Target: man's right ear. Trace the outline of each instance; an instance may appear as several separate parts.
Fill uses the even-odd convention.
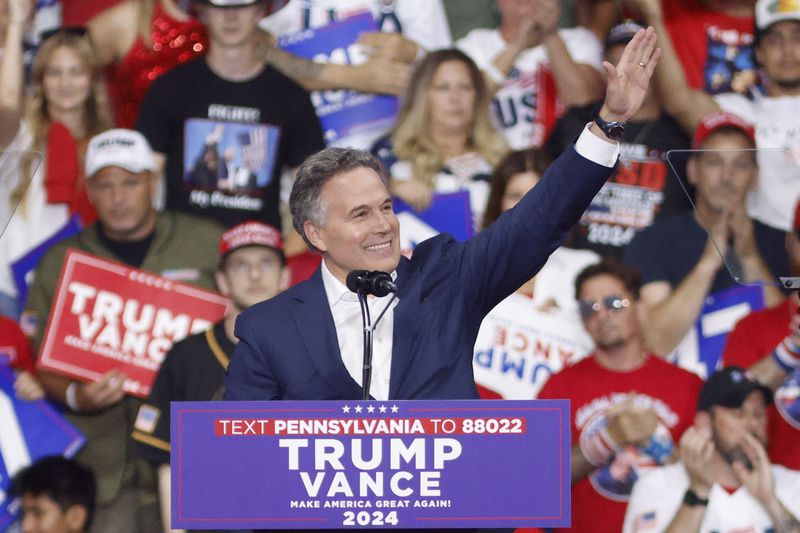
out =
[[[306,237],[313,246],[318,250],[323,253],[327,252],[327,247],[325,243],[325,232],[322,228],[310,220],[306,220],[303,225],[303,229]]]

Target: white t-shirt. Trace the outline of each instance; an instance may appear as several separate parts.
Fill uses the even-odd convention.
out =
[[[594,348],[594,343],[582,325],[575,296],[574,283],[577,274],[589,265],[597,263],[600,258],[595,252],[561,247],[556,249],[536,276],[533,298],[515,292],[497,305],[483,320],[474,347],[473,367],[476,383],[499,394],[505,399],[530,399],[536,397],[549,376],[587,356]]]
[[[749,194],[747,207],[750,216],[770,226],[786,231],[792,228],[795,206],[800,196],[800,118],[800,96],[771,97],[755,94],[752,100],[738,94],[727,93],[715,96],[715,100],[723,110],[737,114],[754,125],[756,130],[756,146],[760,149],[771,149],[759,151],[759,181],[757,187]],[[788,150],[783,152],[774,149]],[[773,273],[779,275],[786,273]]]
[[[452,43],[449,28],[441,0],[290,0],[287,4],[272,15],[261,20],[260,27],[275,36],[280,37],[311,28],[316,29],[335,21],[339,21],[364,12],[371,12],[379,29],[385,32],[400,32],[405,37],[415,42],[424,50],[433,50],[450,47]],[[330,146],[349,147],[367,149],[390,128],[391,124],[381,129],[365,127],[365,131],[356,132],[340,137],[329,143]]]
[[[493,117],[511,147],[518,150],[542,145],[562,110],[558,101],[545,47],[540,45],[524,51],[518,57],[502,86],[495,95],[491,104]],[[456,43],[457,47],[470,56],[481,69],[485,69],[507,46],[498,29],[475,29]],[[578,27],[558,31],[570,55],[576,63],[589,65],[600,70],[602,63],[602,45],[591,31]]]
[[[0,189],[3,193],[0,202],[0,224],[4,224],[7,217],[12,216],[0,238],[0,292],[16,297],[17,291],[11,270],[11,264],[21,258],[66,225],[69,219],[69,211],[66,204],[51,204],[47,202],[47,195],[44,183],[44,161],[39,164],[21,204],[11,216],[14,206],[11,205],[10,194],[17,186],[21,178],[20,157],[23,151],[30,149],[31,137],[28,129],[23,123],[4,153],[0,153]]]
[[[688,476],[682,464],[678,463],[669,466],[654,468],[643,473],[634,486],[628,505],[622,533],[633,533],[638,531],[657,532],[664,531],[677,513],[689,484]],[[744,532],[763,533],[774,531],[771,519],[762,506],[742,486],[731,495],[718,484],[714,484],[709,495],[709,503],[699,531],[703,533],[740,531]],[[772,470],[775,482],[776,495],[786,509],[796,517],[800,517],[800,472],[773,465]]]

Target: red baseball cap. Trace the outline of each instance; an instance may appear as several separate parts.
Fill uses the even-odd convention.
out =
[[[755,147],[755,129],[751,124],[737,115],[727,112],[717,111],[704,116],[696,129],[692,145],[693,149],[698,149],[712,133],[723,127],[733,127],[742,131]]]
[[[228,254],[238,249],[249,246],[263,246],[271,248],[283,255],[281,232],[273,226],[257,221],[248,221],[239,224],[226,231],[222,236],[219,247],[219,255],[221,260]]]

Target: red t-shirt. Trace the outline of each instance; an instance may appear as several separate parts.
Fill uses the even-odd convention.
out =
[[[754,27],[754,20],[752,16],[743,18],[733,17],[720,12],[707,9],[697,0],[663,0],[663,5],[665,25],[669,33],[675,50],[683,66],[689,86],[714,94],[733,91],[743,94],[758,82],[757,68],[752,48]]]
[[[782,305],[754,312],[739,321],[728,337],[723,353],[723,364],[727,366],[751,367],[765,356],[769,355],[790,331],[790,320],[793,308],[796,303],[793,298],[789,298]],[[800,371],[796,370],[793,374],[789,375],[781,386],[775,393],[775,404],[768,409],[768,448],[770,459],[774,462],[796,470],[800,469]]]
[[[607,466],[601,467],[572,486],[572,531],[613,532],[618,533],[622,528],[627,502],[639,469],[659,465],[677,444],[683,431],[693,423],[698,395],[702,382],[697,376],[660,359],[651,354],[642,366],[630,372],[611,371],[599,365],[594,356],[588,357],[552,376],[544,386],[538,398],[556,399],[565,398],[571,400],[572,445],[605,427],[605,413],[612,406],[625,400],[633,393],[637,405],[653,408],[660,420],[651,445],[645,449],[632,445],[616,455]]]
[[[9,318],[0,316],[0,365],[7,365],[16,369],[34,372],[34,361],[30,344],[17,323]]]

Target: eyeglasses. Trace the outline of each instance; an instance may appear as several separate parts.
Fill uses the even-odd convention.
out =
[[[624,298],[618,295],[612,295],[602,299],[601,301],[587,300],[579,301],[579,310],[581,317],[585,320],[596,314],[603,308],[609,311],[615,312],[630,307],[631,302],[628,298]]]

